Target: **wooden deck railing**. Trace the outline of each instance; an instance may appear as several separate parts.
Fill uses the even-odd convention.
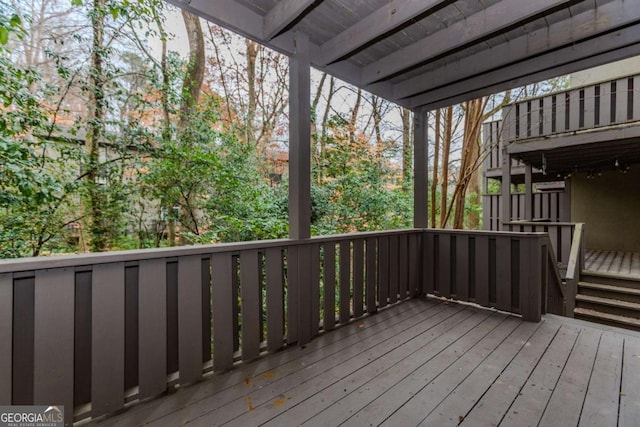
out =
[[[504,126],[502,132],[502,138],[507,144],[516,141],[606,126],[617,125],[640,120],[640,75],[633,75],[627,77],[577,88],[536,98],[529,99],[506,106],[503,111]]]
[[[553,222],[562,222],[562,219],[568,217],[565,200],[567,194],[562,190],[552,190],[554,191],[536,192],[532,194],[533,219]],[[502,214],[501,207],[501,200],[502,196],[499,194],[488,194],[483,196],[483,221],[485,229],[496,231],[500,230],[500,218]],[[527,215],[525,210],[526,202],[524,193],[513,193],[511,196],[511,221],[524,221]]]
[[[538,222],[514,221],[509,224],[509,230],[516,232],[539,232],[548,233],[551,245],[560,269],[563,279],[566,275],[566,272],[569,262],[574,234],[577,223],[563,222]]]
[[[549,241],[545,234],[474,232],[412,229],[408,230],[321,237],[298,241],[283,240],[0,261],[0,400],[0,404],[60,404],[66,407],[67,421],[99,416],[119,410],[128,402],[158,395],[176,384],[187,384],[200,380],[206,372],[230,370],[236,362],[249,361],[287,345],[307,343],[321,333],[408,298],[428,293],[521,314],[527,320],[538,321],[546,304],[543,300],[548,283],[543,261]]]

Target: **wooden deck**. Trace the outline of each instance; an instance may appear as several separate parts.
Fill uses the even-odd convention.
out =
[[[640,412],[640,335],[631,332],[548,315],[539,323],[524,322],[518,317],[472,306],[427,299],[413,299],[319,337],[304,347],[296,347],[273,354],[223,374],[214,375],[201,382],[178,390],[173,394],[133,406],[120,415],[92,422],[102,426],[132,426],[136,425],[175,426],[186,424],[196,426],[319,425],[374,425],[403,426],[418,425],[523,426],[532,425],[555,426],[587,425],[598,426],[636,426]]]
[[[595,273],[626,277],[640,278],[640,253],[636,252],[612,251],[594,250],[588,249],[585,254],[585,263],[584,270]]]

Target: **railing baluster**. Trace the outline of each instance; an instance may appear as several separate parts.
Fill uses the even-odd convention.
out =
[[[409,264],[410,260],[409,253],[409,249],[408,234],[403,234],[399,236],[399,251],[398,256],[399,278],[399,299],[402,300],[407,298],[409,289]]]
[[[11,405],[12,401],[12,379],[13,323],[13,274],[8,273],[6,274],[0,274],[0,340],[3,344],[0,348],[0,405]]]
[[[35,283],[34,356],[34,405],[49,405],[54,402],[61,404],[68,409],[65,414],[66,422],[71,423],[73,419],[73,367],[74,319],[74,268],[60,268],[36,271]]]
[[[299,294],[298,307],[298,320],[299,324],[298,331],[298,344],[303,345],[311,341],[314,331],[317,327],[313,325],[312,321],[311,282],[311,245],[301,245],[297,247],[298,251],[297,269],[298,273],[298,290]]]
[[[377,312],[377,291],[376,280],[378,252],[377,243],[377,239],[373,237],[366,239],[366,285],[365,283],[366,291],[366,305],[367,313],[371,314]]]
[[[424,285],[423,294],[434,294],[435,286],[435,249],[435,234],[431,232],[423,233],[423,273],[423,281]]]
[[[360,239],[353,240],[353,258],[354,256],[353,265],[353,307],[354,317],[359,318],[363,313],[363,306],[364,290],[363,286],[364,278],[364,240]]]
[[[201,303],[202,304],[201,311],[202,337],[201,335],[202,345],[202,362],[208,364],[212,359],[212,329],[211,284],[211,261],[210,257],[201,259],[201,288],[202,292]]]
[[[75,274],[74,316],[75,314],[74,333],[75,337],[74,346],[74,405],[77,406],[87,404],[91,402],[91,383],[92,359],[91,355],[92,347],[92,337],[91,322],[88,320],[92,318],[92,271],[76,271]]]
[[[632,120],[640,120],[640,75],[633,76],[633,93],[632,114]]]
[[[232,368],[233,364],[234,318],[233,305],[238,303],[233,297],[232,286],[233,262],[231,253],[216,253],[211,255],[212,267],[212,286],[213,340],[214,344],[213,355],[213,361],[214,371],[225,371]]]
[[[342,324],[347,323],[351,317],[351,245],[349,240],[344,240],[339,243],[340,250],[339,255],[339,322]]]
[[[260,316],[261,299],[260,288],[260,266],[258,260],[258,250],[249,250],[240,252],[240,277],[242,328],[242,361],[253,360],[259,356],[260,336],[261,321]]]
[[[389,300],[390,304],[396,303],[398,301],[399,287],[399,241],[398,236],[390,236],[389,239]]]
[[[139,366],[138,362],[139,356],[139,337],[138,318],[139,302],[138,263],[125,264],[125,389],[129,390],[139,386]]]
[[[455,286],[456,292],[456,298],[467,302],[469,298],[469,269],[470,265],[469,248],[469,237],[461,234],[456,236],[456,282]]]
[[[496,254],[495,258],[496,266],[496,302],[497,308],[501,310],[510,311],[511,307],[511,262],[512,258],[511,247],[511,237],[496,237]]]
[[[380,236],[378,239],[378,306],[381,308],[388,305],[389,291],[389,240],[388,236]]]
[[[266,283],[267,305],[267,347],[268,351],[273,352],[282,348],[284,336],[284,298],[283,269],[282,248],[268,248],[265,253],[266,261]]]
[[[623,123],[627,121],[628,109],[628,78],[618,79],[616,85],[617,89],[616,98],[616,108],[615,123]]]
[[[118,263],[102,264],[93,266],[92,288],[92,417],[96,417],[122,408],[124,404],[124,385],[125,319],[125,280],[124,263]]]
[[[413,233],[409,235],[408,248],[409,254],[408,258],[409,278],[409,297],[414,297],[419,295],[420,284],[419,280],[421,268],[422,267],[420,253],[420,239],[421,235]]]
[[[324,306],[324,316],[323,325],[325,330],[331,330],[335,328],[335,292],[336,288],[335,271],[336,264],[335,255],[335,242],[328,242],[323,245],[324,256],[323,269],[323,284]]]
[[[160,394],[166,390],[166,357],[157,357],[166,354],[167,345],[166,338],[167,319],[166,300],[166,259],[141,260],[139,266],[139,309],[138,314],[139,330],[139,395],[141,399]]]
[[[320,299],[320,244],[314,244],[310,246],[310,271],[311,311],[311,336],[314,337],[319,334],[320,316],[320,305],[319,307]]]
[[[184,384],[198,381],[202,375],[202,333],[201,310],[202,306],[201,269],[201,255],[179,257],[178,262],[178,327],[180,384]]]
[[[447,298],[451,298],[451,279],[450,275],[451,271],[451,256],[450,235],[446,233],[438,234],[437,252],[438,256],[437,268],[438,272],[437,287],[438,295]]]

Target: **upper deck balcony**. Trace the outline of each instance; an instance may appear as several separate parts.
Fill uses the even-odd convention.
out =
[[[514,159],[531,164],[534,168],[543,169],[552,178],[577,170],[586,172],[588,168],[606,169],[613,166],[616,159],[627,164],[640,162],[640,149],[637,143],[640,139],[640,74],[625,77],[571,89],[510,104],[503,109],[503,120],[500,138],[502,145]]]

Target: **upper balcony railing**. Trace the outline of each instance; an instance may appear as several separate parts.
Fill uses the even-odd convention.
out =
[[[623,124],[640,120],[640,74],[572,89],[510,104],[503,109],[503,125],[501,140],[507,144],[532,138],[544,137],[559,134]]]

